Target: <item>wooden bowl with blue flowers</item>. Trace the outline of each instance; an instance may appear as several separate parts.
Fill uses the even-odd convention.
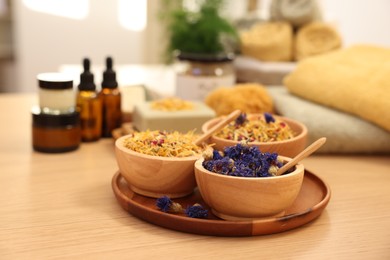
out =
[[[298,164],[283,175],[276,176],[277,169],[291,159],[287,157],[279,156],[275,153],[261,153],[257,147],[239,144],[225,148],[223,152],[216,150],[213,151],[212,155],[198,159],[195,163],[195,176],[197,185],[200,193],[203,199],[211,209],[214,215],[226,220],[237,221],[244,221],[272,217],[282,216],[287,208],[291,206],[296,199],[300,191],[304,176],[304,168],[303,164]]]

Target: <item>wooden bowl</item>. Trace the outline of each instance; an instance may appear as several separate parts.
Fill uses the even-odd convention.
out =
[[[293,157],[306,148],[308,131],[305,125],[295,120],[284,117],[274,116],[274,117],[287,123],[290,127],[296,134],[295,137],[290,139],[281,141],[263,142],[249,142],[249,145],[253,146],[257,146],[261,152],[275,152],[283,156],[289,157]],[[221,138],[214,135],[210,137],[208,143],[215,144],[214,149],[221,150],[228,146],[234,146],[240,142]],[[223,117],[218,117],[205,122],[202,126],[202,131],[205,132],[212,127],[218,123]],[[259,114],[248,114],[247,117],[249,119],[260,116]]]
[[[172,198],[176,198],[183,197],[192,193],[196,185],[194,174],[194,163],[202,155],[187,157],[164,157],[147,155],[134,151],[123,146],[123,142],[125,138],[128,138],[128,134],[119,138],[115,142],[115,154],[120,173],[121,173],[128,183],[129,187],[136,193],[146,196],[156,198],[166,195]]]
[[[304,165],[298,164],[293,172],[279,176],[267,177],[243,177],[229,176],[209,171],[204,168],[202,164],[205,159],[201,158],[195,162],[195,176],[199,191],[203,199],[210,207],[214,215],[226,220],[241,221],[245,221],[268,217],[275,217],[282,216],[285,210],[291,206],[299,194],[302,185],[304,174]],[[286,162],[291,158],[284,157],[280,157]]]

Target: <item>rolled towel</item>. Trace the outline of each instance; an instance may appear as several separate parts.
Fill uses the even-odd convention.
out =
[[[241,33],[240,37],[241,41],[241,51],[243,55],[249,56],[264,61],[288,61],[292,60],[292,53],[293,31],[291,25],[285,22],[265,22],[263,23],[258,23],[251,27],[251,29]]]
[[[295,27],[298,27],[310,22],[321,20],[322,16],[316,0],[272,0],[270,6],[270,12],[271,20],[278,21],[285,21],[291,24]]]
[[[286,117],[302,122],[308,129],[308,143],[311,143],[321,137],[327,137],[327,141],[325,145],[319,149],[318,153],[390,153],[390,133],[385,130],[358,117],[305,100],[292,94],[284,87],[273,86],[268,88],[269,93],[273,99],[276,112]]]
[[[325,53],[334,50],[341,48],[342,42],[341,38],[338,32],[330,25],[325,23],[319,22],[314,22],[306,25],[300,28],[297,33],[295,38],[294,51],[294,56],[295,60],[300,60],[311,56]]]
[[[282,85],[283,78],[288,74],[292,72],[296,66],[296,62],[269,62],[271,61],[264,62],[254,58],[241,55],[237,55],[234,61],[234,67],[236,74],[236,78],[238,82],[257,82],[266,85]]]
[[[304,98],[360,117],[390,131],[390,48],[364,45],[357,45],[345,49],[321,55],[303,60],[298,63],[296,69],[284,78],[284,85],[288,88],[291,93]]]

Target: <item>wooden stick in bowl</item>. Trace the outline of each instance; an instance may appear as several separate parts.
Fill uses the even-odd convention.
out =
[[[216,132],[220,130],[226,125],[237,118],[241,113],[241,111],[239,110],[235,110],[221,120],[221,121],[211,128],[205,133],[204,133],[194,141],[195,144],[199,146],[200,145],[205,141],[212,135]]]

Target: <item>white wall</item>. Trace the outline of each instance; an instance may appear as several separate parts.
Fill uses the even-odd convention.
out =
[[[390,0],[317,0],[317,2],[322,11],[325,21],[332,23],[337,27],[342,36],[344,42],[344,46],[349,46],[356,43],[370,43],[390,47]],[[228,11],[231,17],[238,18],[237,13],[238,11],[242,15],[245,11],[246,5],[246,1],[228,0],[230,7]],[[265,18],[269,16],[269,7],[272,0],[257,0],[258,8],[263,9],[257,13]]]
[[[344,40],[344,46],[349,46],[356,43],[367,43],[390,47],[390,0],[318,0],[325,12],[325,18],[333,22],[335,22]]]
[[[164,46],[164,41],[161,37],[161,31],[160,24],[154,13],[158,11],[160,0],[148,0],[149,9],[148,14],[148,26],[145,32],[135,32],[124,29],[119,24],[117,18],[117,0],[112,1],[98,0],[90,0],[90,11],[88,17],[83,20],[73,20],[36,12],[25,7],[21,0],[16,0],[12,2],[14,6],[13,20],[15,24],[14,28],[16,57],[17,59],[14,91],[37,91],[36,74],[49,71],[56,71],[63,64],[80,64],[83,57],[87,56],[91,58],[93,64],[103,64],[106,55],[113,55],[116,64],[129,64],[156,63],[161,61],[161,52]],[[390,0],[317,0],[325,13],[326,19],[336,24],[341,32],[345,47],[355,43],[371,43],[390,47]],[[241,12],[245,10],[244,1],[229,0],[233,5],[233,11]],[[263,7],[269,6],[270,0],[258,0]]]
[[[103,64],[106,55],[111,55],[116,63],[142,63],[144,59],[143,47],[144,43],[144,32],[136,32],[120,27],[117,16],[117,1],[90,0],[90,9],[88,17],[82,20],[75,20],[51,15],[34,11],[26,7],[21,0],[15,0],[14,5],[14,30],[16,57],[16,74],[14,91],[36,91],[38,87],[35,77],[40,72],[57,71],[61,64],[80,64],[83,57],[91,57],[92,64]]]

